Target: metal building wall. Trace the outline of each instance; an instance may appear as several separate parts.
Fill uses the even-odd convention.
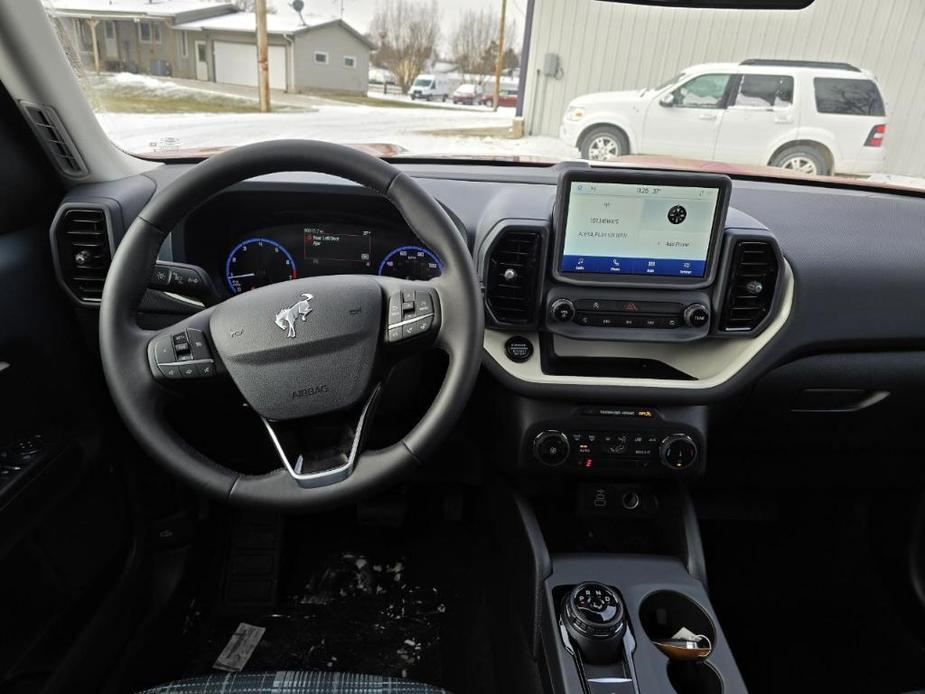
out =
[[[888,105],[887,172],[913,176],[925,176],[925,0],[817,0],[804,11],[690,10],[639,6],[593,0],[535,0],[534,17],[524,107],[527,134],[556,135],[569,100],[584,93],[655,86],[691,64],[719,61],[737,62],[750,57],[844,61],[875,72]],[[561,71],[557,78],[543,75],[544,58],[550,53],[559,55]]]

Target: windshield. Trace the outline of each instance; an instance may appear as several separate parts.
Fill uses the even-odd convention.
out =
[[[602,165],[648,166],[791,178],[833,176],[849,181],[925,188],[925,142],[921,104],[925,102],[920,28],[925,20],[925,3],[905,0],[818,0],[801,11],[706,10],[656,7],[587,0],[267,0],[265,72],[259,69],[255,0],[42,0],[99,123],[117,146],[132,154],[159,159],[204,156],[245,143],[278,138],[310,138],[360,146],[387,156],[520,159],[553,162],[583,158]]]

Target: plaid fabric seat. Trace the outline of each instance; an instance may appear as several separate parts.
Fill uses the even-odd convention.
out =
[[[278,671],[259,673],[216,673],[174,681],[146,690],[139,694],[448,694],[444,689],[407,680],[371,675],[347,673],[307,671]]]

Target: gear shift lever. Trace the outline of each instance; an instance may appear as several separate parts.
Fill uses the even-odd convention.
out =
[[[572,642],[578,649],[584,661],[589,664],[603,665],[618,661],[622,650],[622,639],[626,630],[623,602],[614,589],[600,583],[586,582],[575,587],[564,599],[561,611],[561,621]]]

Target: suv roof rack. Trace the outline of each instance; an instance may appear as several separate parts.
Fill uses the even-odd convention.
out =
[[[818,61],[798,60],[776,59],[747,59],[740,62],[740,65],[747,66],[781,66],[798,67],[821,68],[847,70],[861,73],[860,69],[848,63],[840,62]]]

